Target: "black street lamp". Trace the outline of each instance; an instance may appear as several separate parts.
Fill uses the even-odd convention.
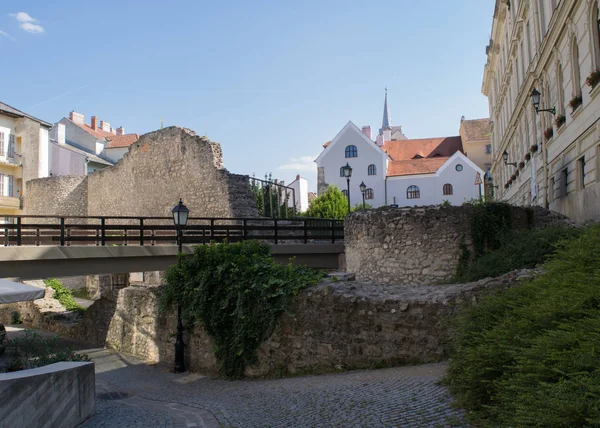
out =
[[[363,180],[360,185],[359,187],[362,194],[363,206],[363,210],[365,210],[365,194],[367,187]]]
[[[179,300],[177,304],[177,330],[175,346],[175,361],[173,371],[173,373],[181,373],[186,371],[184,359],[183,327],[181,315],[181,301]],[[183,231],[187,223],[189,213],[189,209],[185,206],[180,198],[179,202],[171,211],[177,232],[178,252],[180,255],[182,252],[182,245]],[[180,259],[179,257],[178,263],[180,263]]]
[[[555,106],[550,109],[541,109],[539,108],[541,95],[539,91],[538,92],[536,88],[534,88],[531,94],[531,98],[537,115],[538,112],[549,112],[555,115],[556,111]]]
[[[490,199],[493,200],[494,196],[495,189],[499,187],[493,184],[493,179],[492,174],[488,172],[487,175],[488,190]]]
[[[503,158],[505,165],[511,165],[515,167],[517,167],[517,163],[509,163],[508,160],[508,156],[509,156],[507,151],[505,150],[503,153]]]
[[[348,213],[352,212],[351,211],[350,194],[350,180],[352,173],[352,169],[348,162],[347,162],[346,166],[343,167],[343,172],[344,176],[347,180],[347,191],[348,209]]]

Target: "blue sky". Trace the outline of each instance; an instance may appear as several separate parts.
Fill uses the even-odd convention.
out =
[[[453,2],[438,0],[269,1],[139,0],[102,1],[58,0],[3,0],[0,6],[0,47],[6,60],[0,72],[0,100],[50,122],[56,122],[73,109],[84,114],[88,123],[91,115],[132,132],[143,133],[158,129],[161,124],[188,127],[222,145],[225,165],[231,172],[261,176],[268,172],[289,182],[300,172],[316,189],[316,169],[312,161],[320,153],[323,143],[331,139],[350,119],[358,126],[371,125],[374,132],[380,127],[385,86],[388,90],[392,125],[401,125],[409,138],[457,135],[461,115],[471,118],[488,117],[487,102],[480,92],[486,45],[489,39],[494,1],[468,0]]]

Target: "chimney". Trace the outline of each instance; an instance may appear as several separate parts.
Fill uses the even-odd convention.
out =
[[[362,128],[362,132],[369,140],[373,139],[371,137],[371,127],[369,126],[363,126]]]
[[[56,129],[56,139],[59,144],[65,144],[66,136],[66,129],[64,124],[60,123],[58,123]]]
[[[122,126],[116,129],[116,135],[118,136],[125,135],[125,132],[123,127]]]
[[[97,130],[98,129],[97,122],[97,118],[96,116],[92,116],[91,119],[91,127],[93,130]]]
[[[82,124],[84,124],[84,115],[76,112],[75,111],[71,111],[69,117],[69,119],[75,123]]]
[[[379,134],[376,138],[376,142],[378,146],[382,147],[384,144],[384,138],[383,134]]]
[[[300,180],[300,176],[299,173],[296,177],[296,180]]]
[[[100,128],[104,131],[106,132],[110,132],[111,126],[110,128],[110,123],[106,122],[101,120],[100,123]]]

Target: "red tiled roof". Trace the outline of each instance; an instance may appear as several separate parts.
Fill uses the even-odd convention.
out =
[[[462,141],[460,136],[449,137],[387,141],[384,143],[383,150],[395,161],[407,160],[412,159],[418,154],[424,158],[430,158],[434,156],[449,157],[458,151],[463,152]]]
[[[467,120],[462,120],[460,130],[461,136],[464,142],[479,141],[485,140],[489,140],[491,135],[491,124],[489,118],[485,118],[481,119]]]
[[[107,138],[108,142],[107,148],[119,148],[128,147],[139,139],[139,134],[126,134],[118,136],[113,135],[109,138]]]
[[[104,139],[108,137],[113,137],[116,135],[111,132],[103,131],[102,129],[98,128],[95,130],[89,125],[88,124],[71,121],[74,124],[98,139]]]
[[[427,158],[403,160],[393,161],[389,162],[387,174],[388,177],[396,176],[411,175],[426,174],[435,173],[450,157],[436,157],[434,158]]]
[[[331,143],[331,141],[329,141],[324,144],[323,145],[324,148],[328,147]]]

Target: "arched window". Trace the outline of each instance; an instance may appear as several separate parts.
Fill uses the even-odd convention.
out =
[[[443,185],[443,195],[453,195],[453,186],[450,184],[448,183]]]
[[[341,167],[340,170],[340,177],[344,177],[344,167]]]
[[[590,15],[591,17],[591,23],[590,23],[592,42],[593,50],[593,54],[595,69],[600,68],[600,6],[594,2]]]
[[[345,157],[348,158],[353,158],[358,156],[358,154],[357,147],[353,145],[350,145],[346,147],[345,152]]]
[[[348,197],[348,193],[347,190],[342,190],[343,195],[346,197]]]
[[[366,200],[370,200],[374,199],[374,193],[373,189],[369,188],[365,190],[365,198]]]
[[[573,97],[580,96],[581,94],[580,73],[579,58],[579,54],[577,41],[574,35],[571,44],[571,67],[573,87]]]
[[[376,166],[373,164],[372,164],[368,166],[368,174],[369,176],[376,175]]]
[[[565,103],[564,100],[563,75],[562,66],[559,60],[557,63],[557,69],[556,73],[557,79],[557,108],[558,114],[564,114],[564,108]]]
[[[407,188],[407,199],[416,199],[420,198],[420,191],[418,186],[412,185]]]

